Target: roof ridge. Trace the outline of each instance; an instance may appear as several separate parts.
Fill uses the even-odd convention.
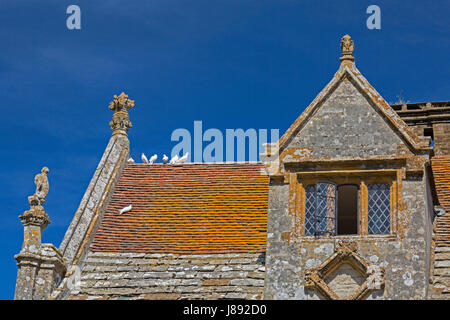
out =
[[[177,166],[198,165],[246,165],[250,164],[255,165],[261,165],[264,163],[261,161],[238,161],[228,162],[224,161],[226,162],[199,162],[179,163],[175,164],[165,163],[155,163],[151,164],[139,163],[128,163],[128,165],[135,165],[154,166]]]

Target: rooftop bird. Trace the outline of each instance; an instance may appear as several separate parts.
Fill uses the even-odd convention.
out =
[[[130,163],[135,163],[134,159],[131,157],[126,161]]]
[[[170,164],[174,164],[177,163],[178,159],[178,155],[176,155],[170,160]]]
[[[155,154],[150,158],[149,163],[149,164],[153,164],[156,160],[157,158],[157,154]]]
[[[125,207],[120,210],[119,214],[121,214],[131,211],[132,207],[131,203],[130,205]]]
[[[164,163],[166,163],[169,159],[164,153],[163,158]]]
[[[178,163],[182,163],[186,162],[186,161],[188,158],[189,152],[186,153],[186,154],[181,157],[178,161]]]
[[[149,162],[147,158],[144,153],[142,153],[141,158],[142,162],[148,164],[149,164]]]

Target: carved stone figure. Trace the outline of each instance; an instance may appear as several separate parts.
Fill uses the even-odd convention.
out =
[[[368,278],[367,279],[367,287],[370,289],[381,289],[384,285],[384,270],[385,269],[380,266],[374,265],[370,265],[367,269]]]
[[[49,174],[49,169],[45,166],[41,169],[41,173],[36,175],[34,181],[36,186],[36,190],[33,196],[28,197],[28,200],[30,204],[30,206],[41,206],[45,203],[45,199],[48,193],[49,189],[49,184],[47,176],[48,172]]]

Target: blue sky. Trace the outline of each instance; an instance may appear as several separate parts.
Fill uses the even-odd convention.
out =
[[[86,1],[62,1],[0,0],[0,100],[2,104],[1,176],[0,253],[0,299],[13,299],[17,269],[13,255],[19,252],[23,236],[23,229],[18,216],[28,209],[27,197],[34,192],[34,177],[44,165],[49,167],[50,190],[45,206],[53,223],[44,231],[43,241],[59,245],[107,144],[111,132],[108,124],[113,113],[107,107],[113,95],[125,91],[137,105],[129,114],[134,127],[129,132],[132,156],[138,160],[140,153],[168,153],[176,143],[169,140],[176,127],[192,130],[194,120],[202,120],[204,129],[249,128],[278,128],[282,134],[332,77],[339,64],[339,40],[347,32],[355,42],[355,54],[357,67],[388,102],[395,102],[399,96],[410,102],[450,100],[450,26],[448,22],[449,1],[404,1],[244,0]],[[66,25],[66,9],[71,3],[81,7],[81,30],[67,30]],[[381,7],[381,30],[366,29],[366,9],[371,3]]]

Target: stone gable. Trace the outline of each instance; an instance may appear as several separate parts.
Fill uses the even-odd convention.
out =
[[[290,143],[287,148],[309,148],[312,152],[312,158],[318,158],[331,157],[335,158],[344,157],[361,157],[387,155],[395,155],[399,144],[403,144],[400,138],[358,89],[352,81],[346,80],[339,83],[337,87],[314,112]]]

